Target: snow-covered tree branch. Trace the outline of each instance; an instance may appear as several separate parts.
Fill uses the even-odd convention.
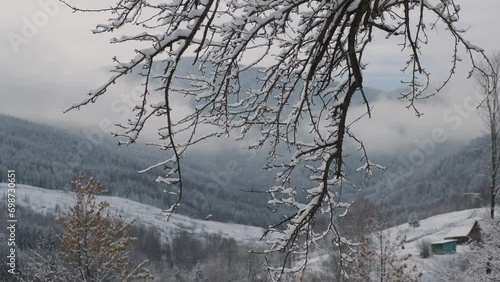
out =
[[[414,104],[416,100],[431,96],[442,88],[429,90],[429,74],[422,59],[421,46],[428,44],[427,29],[436,29],[440,24],[455,43],[450,53],[452,67],[441,85],[447,84],[461,58],[457,55],[460,49],[469,55],[473,71],[489,73],[476,66],[474,59],[477,53],[484,58],[483,50],[465,39],[464,30],[458,27],[460,7],[452,0],[344,0],[322,1],[291,0],[271,1],[239,0],[184,0],[172,1],[136,0],[118,0],[113,6],[95,10],[79,9],[76,3],[65,2],[73,11],[110,13],[109,21],[96,26],[94,33],[116,32],[124,35],[112,38],[111,43],[137,42],[136,56],[125,62],[115,58],[116,65],[107,81],[96,89],[89,92],[86,99],[70,106],[68,110],[76,109],[96,101],[124,76],[138,74],[142,79],[142,101],[131,110],[132,119],[121,125],[115,135],[121,137],[123,145],[136,142],[145,125],[153,116],[165,119],[164,127],[158,129],[159,142],[150,143],[173,154],[157,166],[166,167],[166,175],[158,177],[155,181],[167,184],[168,192],[177,196],[176,203],[165,211],[169,216],[180,203],[183,189],[181,158],[189,147],[208,138],[235,135],[238,140],[257,133],[259,139],[249,149],[269,149],[269,168],[279,169],[277,177],[279,184],[269,189],[272,198],[269,204],[291,206],[295,211],[276,226],[269,227],[269,252],[297,253],[307,261],[308,249],[330,232],[337,236],[334,215],[337,211],[345,212],[348,207],[340,198],[342,186],[350,184],[343,168],[345,142],[349,137],[359,143],[365,164],[359,169],[368,173],[374,167],[380,167],[370,162],[362,144],[349,130],[349,110],[353,97],[360,96],[366,105],[367,116],[371,116],[370,99],[363,90],[363,71],[367,66],[363,59],[366,47],[376,38],[394,38],[409,56],[402,69],[409,74],[408,91],[400,94],[420,116]],[[291,180],[294,172],[299,166],[309,169],[310,187],[296,187]],[[255,79],[255,85],[250,90],[242,87],[240,79],[250,74],[253,66],[263,67]],[[179,63],[190,59],[199,69],[199,74],[180,75]],[[268,265],[278,280],[283,273],[302,270],[305,264],[288,267]],[[174,99],[185,99],[196,103],[188,113],[178,111],[172,104]],[[330,216],[330,223],[325,230],[318,231],[313,228],[315,219],[320,213]],[[191,87],[179,87],[174,83],[178,79],[190,81]],[[304,190],[308,198],[305,203],[297,197],[298,190]],[[209,133],[200,134],[201,128],[210,128]],[[348,243],[343,237],[339,242]]]

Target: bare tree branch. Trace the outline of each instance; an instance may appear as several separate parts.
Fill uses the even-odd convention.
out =
[[[328,233],[339,236],[335,229],[335,211],[347,209],[349,205],[340,201],[341,186],[350,182],[343,169],[344,147],[346,136],[359,143],[365,164],[360,170],[369,171],[374,165],[369,161],[362,142],[354,136],[347,121],[352,98],[358,94],[366,105],[367,116],[371,116],[370,99],[363,90],[364,51],[374,37],[399,38],[401,47],[411,52],[402,69],[411,73],[411,79],[405,82],[411,90],[400,94],[420,116],[414,101],[432,96],[448,83],[457,65],[459,48],[465,50],[473,66],[471,72],[489,73],[475,63],[475,54],[485,59],[484,51],[463,38],[464,30],[456,27],[460,10],[453,0],[426,1],[416,0],[345,0],[323,1],[290,0],[272,1],[234,0],[182,0],[166,3],[147,0],[118,0],[115,6],[94,10],[79,9],[70,3],[63,2],[75,12],[90,12],[111,13],[108,23],[96,25],[95,33],[111,32],[137,26],[143,27],[144,32],[113,38],[112,43],[134,42],[150,44],[149,48],[136,50],[137,56],[124,64],[115,58],[116,66],[108,81],[88,94],[87,99],[70,106],[69,111],[93,103],[121,78],[140,69],[144,89],[141,102],[131,110],[135,115],[125,124],[119,124],[117,136],[124,138],[123,144],[134,143],[150,117],[163,117],[166,125],[158,129],[159,141],[149,143],[173,154],[171,158],[144,171],[160,166],[166,167],[166,175],[155,180],[163,184],[177,197],[173,206],[166,210],[167,216],[179,205],[183,189],[181,160],[188,147],[212,137],[229,136],[239,131],[238,141],[257,131],[258,139],[251,149],[269,148],[269,168],[279,169],[277,180],[279,184],[269,189],[271,205],[291,207],[294,211],[284,220],[268,229],[268,253],[285,252],[285,260],[299,257],[306,263],[309,248]],[[455,43],[449,75],[435,92],[427,92],[430,78],[421,58],[421,46],[428,43],[425,23],[435,21],[431,28],[437,28],[437,22],[443,23]],[[294,187],[290,179],[298,167],[308,168],[311,187]],[[285,273],[304,270],[305,264],[273,266],[268,262],[276,281]],[[243,88],[239,80],[251,73],[250,66],[266,65],[255,79],[255,85],[249,89]],[[314,230],[314,220],[320,214],[330,215],[330,224],[322,233]],[[200,72],[180,75],[180,62],[193,59]],[[172,106],[174,99],[195,102],[189,113],[182,113]],[[297,197],[297,189],[305,191],[307,198],[304,204]],[[191,87],[175,86],[180,80],[191,81]],[[200,128],[209,129],[210,133],[200,133]],[[152,70],[160,66],[161,74]],[[277,152],[290,152],[283,156]]]

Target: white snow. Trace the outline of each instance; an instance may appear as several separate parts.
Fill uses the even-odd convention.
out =
[[[437,215],[420,221],[420,226],[416,228],[412,227],[407,223],[401,225],[386,229],[384,233],[394,242],[399,231],[406,236],[406,241],[405,248],[400,255],[408,253],[412,255],[409,260],[409,265],[416,265],[419,271],[423,273],[422,282],[440,281],[434,276],[436,272],[443,271],[447,264],[454,263],[454,259],[459,255],[466,254],[469,250],[469,246],[465,245],[457,245],[457,254],[433,255],[428,258],[421,258],[419,254],[418,242],[422,240],[427,240],[432,243],[446,242],[452,240],[445,240],[449,233],[455,230],[470,230],[471,224],[478,220],[480,226],[481,224],[480,220],[482,213],[487,211],[483,209],[472,209]],[[320,251],[310,257],[308,268],[312,272],[321,270],[321,262],[328,258],[328,253]]]
[[[449,231],[445,237],[445,238],[452,237],[464,237],[468,236],[468,235],[472,229],[476,221],[475,219],[469,219],[465,221],[467,222],[463,222],[463,224],[454,228]]]
[[[418,242],[422,240],[427,240],[432,243],[437,243],[451,240],[444,240],[450,233],[458,231],[462,234],[464,230],[470,231],[474,222],[477,220],[481,226],[480,218],[482,212],[488,212],[484,209],[470,209],[468,210],[459,211],[438,215],[420,220],[420,226],[416,228],[410,226],[407,223],[388,229],[390,236],[395,237],[400,230],[406,237],[407,241],[405,248],[406,253],[412,254],[410,261],[410,265],[416,265],[423,274],[422,282],[438,281],[433,273],[446,269],[446,265],[452,263],[456,256],[467,253],[470,247],[466,245],[457,245],[457,254],[433,255],[428,258],[421,258],[419,254]]]
[[[433,244],[443,244],[458,241],[456,240],[440,240],[442,241],[437,241],[431,243]]]
[[[452,229],[460,228],[464,226],[468,226],[468,223],[472,220],[478,219],[482,209],[473,209],[469,210],[466,210],[443,214],[438,215],[420,220],[420,226],[416,228],[410,226],[406,223],[389,229],[387,230],[395,237],[399,229],[405,235],[409,246],[413,248],[413,243],[423,238],[430,240],[431,242],[444,240]]]
[[[112,211],[120,215],[126,220],[135,220],[135,222],[144,226],[155,226],[166,241],[182,231],[187,231],[191,233],[199,234],[200,239],[206,234],[218,234],[224,237],[233,239],[242,243],[256,244],[259,240],[263,233],[263,229],[258,227],[194,219],[178,214],[173,214],[167,222],[162,209],[147,205],[123,198],[111,196],[99,196],[97,200],[102,200],[109,203]],[[52,214],[57,216],[54,206],[58,205],[64,211],[75,203],[75,193],[58,190],[50,190],[26,185],[16,184],[16,205],[31,209],[41,214]],[[0,195],[6,195],[7,191],[7,183],[0,183]]]
[[[130,220],[134,219],[145,226],[153,226],[157,227],[164,239],[168,239],[180,232],[185,231],[200,234],[200,239],[205,234],[218,234],[227,238],[232,238],[240,242],[254,244],[258,242],[263,233],[263,229],[257,227],[193,219],[182,215],[173,214],[167,222],[161,209],[122,198],[110,196],[101,196],[97,199],[107,201],[113,211],[119,214],[124,218]],[[488,212],[483,209],[472,209],[443,214],[420,220],[420,226],[416,228],[410,226],[406,223],[386,230],[390,236],[395,238],[400,230],[406,236],[405,253],[411,253],[410,263],[417,265],[418,269],[424,273],[422,282],[436,280],[431,273],[442,266],[452,262],[456,255],[467,253],[469,250],[469,246],[457,245],[457,254],[435,255],[425,259],[420,258],[417,245],[420,240],[428,240],[433,243],[445,241],[449,234],[459,231],[470,230],[471,224],[477,220],[481,226],[480,216],[482,212]],[[16,205],[28,207],[41,214],[55,214],[55,207],[57,203],[63,211],[74,203],[74,193],[57,190],[51,190],[25,185],[18,184],[16,194]],[[318,269],[320,261],[328,257],[323,252],[309,259],[309,269]],[[7,183],[0,183],[0,192],[6,195]]]

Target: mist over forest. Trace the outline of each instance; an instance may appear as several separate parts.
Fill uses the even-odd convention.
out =
[[[500,1],[433,0],[419,1],[340,0],[324,1],[179,0],[175,1],[137,0],[109,1],[39,0],[11,2],[2,17],[0,48],[0,166],[0,220],[1,281],[96,282],[169,281],[176,282],[309,282],[326,281],[349,282],[467,282],[500,281],[500,227],[497,204],[500,192],[500,56],[497,17]]]

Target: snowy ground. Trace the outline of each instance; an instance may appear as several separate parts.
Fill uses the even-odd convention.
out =
[[[399,232],[406,236],[406,241],[405,248],[400,255],[408,253],[412,254],[409,263],[410,267],[416,265],[423,274],[421,282],[429,282],[442,281],[437,277],[446,277],[447,264],[455,263],[456,256],[465,255],[469,250],[468,246],[457,245],[457,254],[435,255],[424,259],[419,256],[419,250],[417,245],[420,240],[428,240],[432,242],[442,241],[448,234],[452,230],[456,230],[468,225],[471,221],[478,220],[481,226],[480,218],[484,216],[488,211],[484,209],[471,209],[438,215],[425,219],[420,220],[420,227],[416,228],[411,227],[407,223],[385,230],[385,233],[394,241]],[[322,262],[328,259],[328,254],[320,250],[313,255],[309,261],[308,269],[313,272],[322,270]]]
[[[445,271],[446,265],[452,263],[457,256],[466,254],[469,249],[467,246],[457,245],[457,253],[445,255],[432,255],[431,257],[423,259],[419,255],[417,244],[420,240],[428,240],[432,242],[442,241],[450,231],[462,228],[474,220],[478,220],[481,225],[480,218],[484,215],[481,213],[488,212],[484,209],[472,209],[443,214],[420,220],[420,227],[414,228],[406,224],[394,227],[387,230],[391,236],[395,236],[400,232],[406,236],[407,243],[405,245],[405,251],[412,254],[411,263],[416,265],[423,274],[422,282],[433,281],[439,281],[435,274],[441,276],[446,275]]]
[[[145,226],[156,226],[164,238],[167,239],[179,232],[184,231],[200,234],[200,239],[205,234],[218,234],[225,237],[234,239],[240,242],[254,244],[258,242],[263,233],[263,229],[257,227],[193,219],[181,215],[175,214],[167,221],[163,215],[161,209],[118,197],[101,196],[97,199],[108,201],[112,210],[127,219],[132,219]],[[432,242],[443,240],[450,231],[463,226],[472,220],[481,218],[483,212],[488,212],[483,209],[472,209],[444,214],[420,220],[420,227],[414,228],[406,224],[387,229],[388,236],[395,237],[400,232],[406,236],[405,252],[412,254],[411,263],[416,265],[424,274],[422,282],[439,281],[433,274],[447,264],[452,262],[456,256],[467,253],[468,247],[457,245],[457,254],[443,255],[434,255],[427,259],[420,258],[417,243],[421,240],[428,240]],[[16,198],[18,205],[29,208],[43,214],[56,214],[55,208],[58,204],[62,211],[74,204],[75,198],[74,193],[56,190],[51,190],[24,185],[17,185]],[[327,254],[320,252],[310,259],[308,268],[313,271],[318,269],[322,260],[327,258]],[[7,187],[5,183],[0,183],[0,191],[2,195],[6,194]]]
[[[167,221],[162,213],[161,209],[122,198],[109,196],[100,196],[97,200],[104,200],[108,202],[112,210],[128,220],[134,219],[136,222],[145,226],[155,226],[162,235],[166,239],[182,231],[197,233],[201,235],[206,234],[218,234],[227,238],[232,238],[241,242],[254,244],[259,240],[263,233],[263,229],[257,227],[235,224],[222,223],[213,221],[196,220],[182,215],[175,214]],[[62,211],[73,205],[75,201],[75,193],[56,190],[51,190],[25,185],[18,184],[16,187],[16,204],[23,207],[27,207],[41,214],[56,214],[55,208],[58,204]],[[1,195],[6,195],[7,191],[7,183],[0,183],[0,191]]]

